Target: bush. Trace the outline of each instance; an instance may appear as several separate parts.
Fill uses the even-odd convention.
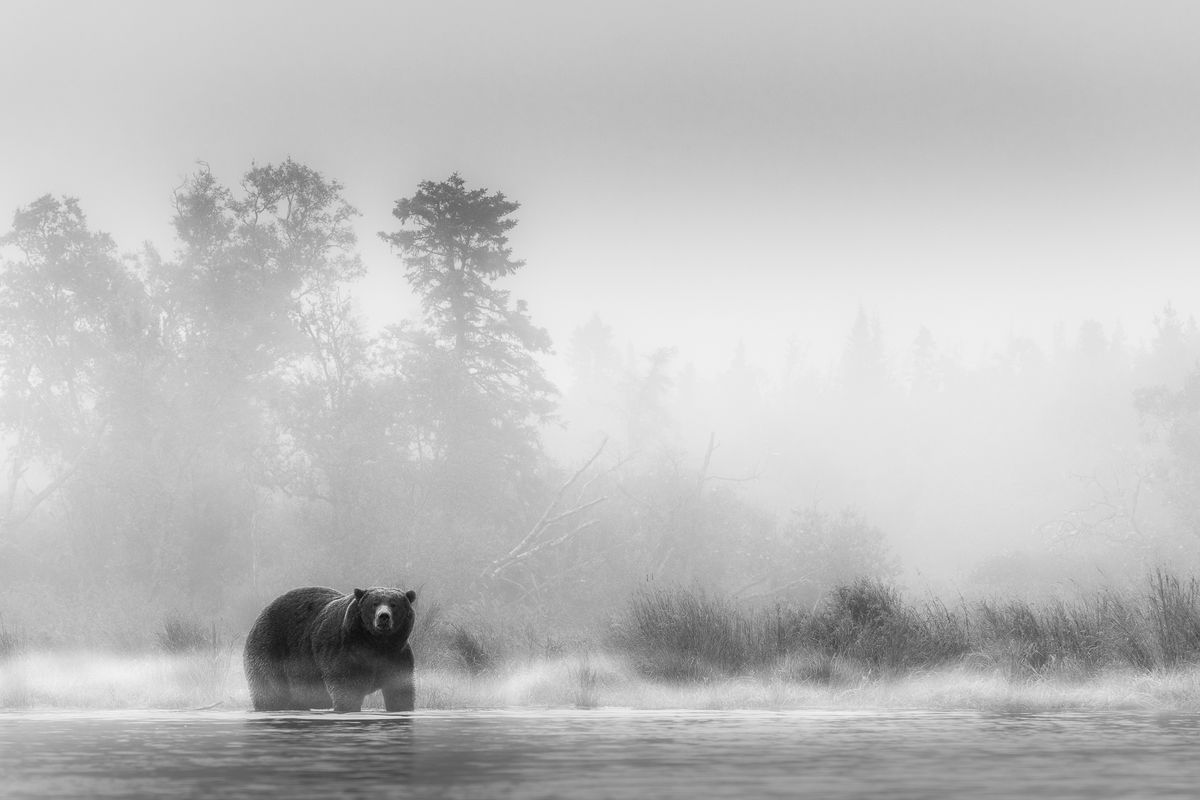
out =
[[[491,669],[494,664],[494,656],[483,643],[481,638],[461,627],[456,627],[450,639],[450,648],[459,664],[471,674],[478,675]]]
[[[219,638],[216,631],[215,623],[206,626],[195,618],[176,616],[164,618],[161,630],[155,635],[159,648],[167,653],[174,654],[192,653],[205,650],[216,651],[219,646]]]
[[[1162,666],[1170,666],[1193,660],[1200,654],[1200,585],[1195,578],[1190,578],[1185,585],[1177,578],[1164,572],[1160,568],[1151,578],[1151,589],[1149,595],[1149,615]]]
[[[906,605],[895,588],[876,579],[861,578],[851,583],[837,586],[824,606],[814,616],[810,627],[813,643],[821,650],[831,655],[857,659],[872,667],[893,669],[932,665],[961,657],[968,649],[963,620],[938,603],[930,603],[921,612]]]
[[[781,627],[767,616],[737,609],[729,601],[716,598],[701,590],[656,587],[641,590],[633,596],[624,614],[614,625],[614,643],[631,654],[639,671],[653,677],[675,680],[693,680],[740,672],[750,665],[762,662],[768,653],[774,655],[776,641],[781,634]]]
[[[0,617],[0,658],[6,658],[17,654],[22,648],[22,638],[16,630],[10,627]]]
[[[1131,666],[1144,671],[1194,662],[1200,655],[1200,584],[1194,578],[1184,582],[1159,569],[1151,577],[1146,595],[1123,595],[1107,589],[1071,602],[1053,601],[1038,606],[1017,599],[1000,603],[981,601],[971,606],[972,648],[978,652],[1005,659],[1014,670],[1038,672],[1048,667],[1076,667],[1090,670],[1108,666]]]
[[[648,676],[673,680],[693,680],[769,669],[776,665],[810,683],[832,680],[833,665],[848,660],[890,670],[932,665],[958,659],[969,650],[965,616],[932,601],[919,611],[906,605],[895,588],[879,580],[862,579],[836,587],[817,612],[780,606],[769,609],[744,609],[700,591],[680,589],[649,589],[636,594],[615,626],[614,644],[632,656],[637,669]]]

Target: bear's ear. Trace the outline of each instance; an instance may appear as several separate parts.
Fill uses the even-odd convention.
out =
[[[354,589],[354,594],[355,600],[361,600],[365,592],[364,590],[358,588]]]
[[[405,596],[409,601],[410,603],[415,602],[417,596],[415,591],[411,589],[405,592]]]

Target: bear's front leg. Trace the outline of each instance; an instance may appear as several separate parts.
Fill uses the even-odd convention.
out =
[[[415,708],[415,692],[414,681],[415,661],[411,648],[406,645],[401,652],[397,654],[391,666],[391,671],[383,685],[382,690],[386,711],[412,712]]]
[[[415,709],[415,688],[411,675],[399,677],[384,687],[382,691],[386,711],[410,712]]]
[[[364,699],[364,695],[353,689],[341,686],[327,685],[330,694],[333,700],[333,712],[338,713],[349,713],[361,711]]]

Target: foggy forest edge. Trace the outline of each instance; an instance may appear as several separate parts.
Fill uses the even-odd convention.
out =
[[[415,585],[452,629],[470,619],[522,619],[558,631],[606,621],[630,604],[695,603],[700,619],[835,603],[904,608],[887,587],[921,574],[922,528],[939,530],[938,546],[976,549],[954,555],[972,592],[1024,594],[1094,581],[1139,586],[1156,573],[1159,593],[1188,596],[1157,568],[1195,569],[1195,533],[1200,522],[1200,335],[1193,320],[1166,303],[1151,341],[1134,344],[1095,321],[1059,335],[1050,351],[1019,338],[979,365],[967,367],[923,328],[903,358],[888,358],[877,321],[860,308],[839,363],[828,371],[795,356],[769,374],[741,350],[723,374],[704,376],[675,361],[672,350],[624,351],[601,318],[585,321],[565,345],[572,377],[560,390],[538,361],[555,346],[529,309],[503,289],[504,278],[524,266],[506,245],[518,206],[500,193],[470,188],[460,176],[425,182],[395,204],[395,228],[383,232],[422,305],[423,315],[370,333],[354,311],[353,286],[366,270],[356,251],[355,211],[337,182],[291,160],[250,169],[234,187],[201,168],[174,192],[175,252],[127,251],[90,226],[78,201],[46,196],[15,212],[0,282],[0,420],[5,436],[1,625],[36,644],[135,647],[166,642],[185,619],[233,638],[266,599],[293,585]],[[79,594],[98,612],[86,631],[39,624],[22,597]]]

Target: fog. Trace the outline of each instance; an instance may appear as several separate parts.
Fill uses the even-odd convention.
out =
[[[620,599],[649,584],[701,587],[744,604],[813,603],[860,574],[947,596],[1054,594],[1095,583],[1135,584],[1157,567],[1196,568],[1200,332],[1197,328],[1200,92],[1193,8],[1168,2],[1140,15],[1114,3],[1011,4],[992,10],[931,1],[910,3],[611,4],[586,9],[550,4],[405,4],[217,3],[181,10],[155,4],[9,3],[0,30],[0,233],[0,403],[4,488],[0,509],[0,630],[47,645],[145,646],[170,639],[172,621],[232,642],[271,596],[300,584],[412,586],[447,621],[504,613],[564,631],[602,624]],[[106,612],[82,631],[41,623],[31,598],[82,595]]]

